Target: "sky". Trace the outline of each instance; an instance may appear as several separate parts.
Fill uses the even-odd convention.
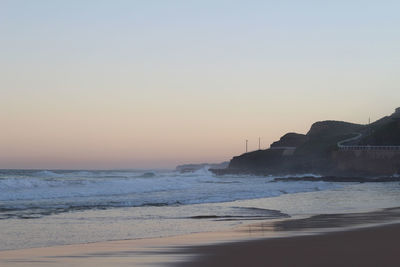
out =
[[[287,132],[306,133],[314,121],[333,119],[364,124],[390,114],[400,105],[400,1],[291,1],[157,0],[136,1],[62,0],[0,0],[0,168],[92,169],[135,168],[173,168],[176,164],[226,161],[245,151],[245,140],[249,139],[249,150],[257,150],[259,136],[264,149]]]

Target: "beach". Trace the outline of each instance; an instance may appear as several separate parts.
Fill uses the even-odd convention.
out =
[[[258,240],[219,245],[212,245],[192,248],[188,249],[188,253],[196,253],[197,256],[186,262],[172,266],[284,266],[394,266],[399,266],[399,250],[400,224],[396,224],[385,226],[366,228],[348,231],[335,232],[318,235]]]
[[[398,266],[398,239],[400,235],[400,208],[390,208],[371,212],[342,214],[316,215],[305,218],[272,220],[256,223],[252,223],[224,231],[197,233],[170,237],[112,241],[16,250],[0,251],[0,265],[9,267],[20,266],[136,266]]]

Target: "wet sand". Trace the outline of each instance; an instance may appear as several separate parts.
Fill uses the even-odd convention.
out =
[[[183,254],[181,248],[192,247],[197,245],[214,244],[224,242],[230,242],[240,240],[249,239],[253,235],[243,231],[232,230],[223,232],[199,233],[169,237],[142,239],[114,241],[47,247],[4,251],[0,251],[0,267],[43,267],[52,266],[84,267],[88,266],[92,267],[127,266],[159,266],[174,265],[180,262],[187,261],[192,255],[185,252]],[[277,234],[271,233],[271,237]]]
[[[338,232],[328,233],[320,235],[315,235],[294,237],[256,240],[219,245],[199,246],[185,250],[189,254],[198,254],[188,261],[171,266],[220,266],[275,266],[347,266],[351,267],[358,266],[400,266],[400,224],[391,225]]]
[[[317,215],[305,218],[269,221],[246,225],[227,231],[211,233],[202,233],[171,237],[146,239],[114,241],[18,250],[0,251],[0,266],[4,267],[27,266],[31,267],[62,266],[94,266],[98,267],[109,266],[400,266],[400,207],[366,213],[361,213]]]
[[[185,248],[180,249],[182,254],[195,255],[188,260],[172,266],[353,266],[400,266],[400,224],[399,220],[400,212],[399,207],[386,209],[363,213],[331,214],[316,215],[306,218],[282,220],[273,222],[266,222],[250,226],[248,231],[257,236],[269,231],[289,234],[285,237],[268,238],[238,242],[233,242],[229,244],[218,244]]]

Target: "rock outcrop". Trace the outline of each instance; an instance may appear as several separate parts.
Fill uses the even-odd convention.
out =
[[[314,123],[306,135],[294,133],[288,133],[272,144],[270,149],[253,151],[232,158],[227,169],[218,171],[217,174],[230,173],[247,173],[272,175],[287,175],[305,173],[315,173],[323,175],[359,175],[368,176],[391,175],[400,173],[400,107],[393,114],[368,125],[363,125],[339,121],[323,121]],[[366,146],[366,151],[353,151],[349,149],[345,150],[338,147],[338,142],[353,138],[351,146]],[[380,146],[399,146],[399,150],[395,148],[387,151],[378,147]],[[367,146],[379,146],[371,149]],[[353,139],[355,135],[359,137]],[[289,154],[287,149],[291,149]]]
[[[308,139],[308,136],[303,134],[293,133],[288,133],[286,134],[280,138],[280,140],[275,142],[271,144],[271,147],[296,147],[300,146],[305,143]]]

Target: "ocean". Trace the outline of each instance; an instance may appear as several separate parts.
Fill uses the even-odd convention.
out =
[[[341,183],[325,182],[285,181],[275,182],[273,176],[262,176],[238,175],[216,176],[204,168],[194,172],[182,173],[172,170],[0,170],[0,250],[16,249],[114,240],[162,237],[198,232],[217,231],[256,221],[319,214],[369,211],[376,209],[400,206],[400,186],[399,182],[381,183]],[[302,174],[306,176],[319,176],[314,174]]]

